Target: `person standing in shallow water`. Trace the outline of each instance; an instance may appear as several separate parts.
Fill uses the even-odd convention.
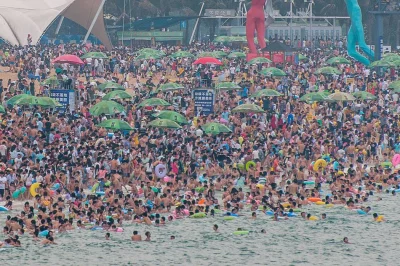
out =
[[[131,236],[131,240],[134,241],[142,241],[142,239],[141,235],[138,234],[138,231],[133,231],[133,235]]]

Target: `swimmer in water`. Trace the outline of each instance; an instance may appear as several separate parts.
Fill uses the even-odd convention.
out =
[[[131,236],[131,240],[134,241],[142,241],[142,239],[141,235],[138,234],[138,231],[133,231],[133,235]]]
[[[42,240],[41,244],[45,245],[52,244],[57,244],[54,242],[54,238],[51,236],[47,237],[46,239]]]
[[[214,232],[218,232],[218,225],[216,224],[214,224],[213,228]]]
[[[348,239],[348,237],[344,237],[343,242],[346,244],[351,244]]]
[[[256,212],[253,212],[252,215],[251,219],[255,220],[257,217]]]
[[[170,240],[175,240],[175,236],[170,236]]]
[[[108,240],[110,240],[110,234],[108,231],[105,235],[105,239]]]
[[[261,233],[266,234],[266,230],[264,228],[263,230],[262,228]]]
[[[321,216],[321,219],[324,220],[327,218],[326,212],[325,214],[324,212]]]
[[[146,238],[144,241],[151,241],[151,233],[147,231],[145,234]]]

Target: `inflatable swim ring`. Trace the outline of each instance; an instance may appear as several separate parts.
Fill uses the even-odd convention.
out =
[[[263,189],[265,186],[262,184],[258,184],[257,183],[256,188]]]
[[[104,196],[105,194],[105,192],[103,191],[100,191],[96,192],[96,195],[100,196]]]
[[[205,218],[206,216],[206,214],[202,212],[198,212],[200,213],[196,213],[190,216],[190,218]]]
[[[29,190],[31,195],[33,196],[31,197],[37,197],[35,196],[39,194],[35,191],[40,187],[41,183],[35,183],[31,185]]]
[[[330,203],[328,204],[326,204],[323,206],[329,208],[334,207],[334,204]]]
[[[368,214],[364,211],[360,209],[357,209],[357,213],[361,215],[366,215]]]
[[[320,219],[316,216],[310,216],[309,220],[312,221],[316,221]]]
[[[383,215],[379,215],[376,220],[378,222],[383,222],[384,220],[384,216]]]
[[[123,228],[119,227],[116,229],[116,232],[123,232],[124,231]]]
[[[392,165],[395,167],[400,164],[400,154],[395,154],[392,159]]]
[[[249,234],[249,231],[234,231],[233,234],[236,235],[245,235]]]
[[[272,215],[274,215],[274,212],[270,210],[268,210],[267,212],[266,210],[266,215],[274,216]]]
[[[285,208],[288,208],[292,205],[288,202],[285,202],[280,204]]]
[[[17,199],[20,195],[20,190],[17,190],[13,192],[12,195],[13,199]]]
[[[235,218],[232,216],[225,216],[223,219],[226,221],[234,220]]]
[[[165,165],[160,163],[161,164],[158,164],[155,168],[155,175],[159,178],[164,178],[167,174],[167,169]]]
[[[325,202],[321,201],[318,201],[314,203],[317,205],[325,205]]]
[[[39,232],[38,236],[39,235],[41,237],[46,237],[48,235],[49,231],[47,230],[46,230]]]
[[[6,212],[7,211],[9,210],[5,207],[3,206],[0,206],[0,211]]]
[[[246,171],[250,171],[249,170],[251,166],[254,167],[256,166],[256,163],[253,161],[248,161],[246,164]]]
[[[313,170],[316,172],[317,172],[321,169],[322,169],[326,168],[327,164],[327,162],[323,159],[319,159],[316,161],[315,162],[313,166]]]
[[[308,181],[303,181],[303,184],[308,185],[314,185],[315,183],[315,181],[311,180],[306,180]]]
[[[309,199],[308,197],[308,201],[313,202],[317,202],[322,200],[320,198],[310,197]]]
[[[99,187],[99,183],[95,183],[97,184],[94,184],[91,190],[92,193],[94,193],[97,189]]]

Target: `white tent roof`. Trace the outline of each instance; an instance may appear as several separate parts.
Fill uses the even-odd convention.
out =
[[[102,0],[0,0],[0,37],[15,45],[28,45],[27,37],[29,33],[32,38],[32,43],[36,44],[49,25],[60,15],[64,16],[79,24],[86,29],[88,29],[98,9],[101,4]],[[110,50],[112,46],[105,29],[102,9],[91,32]]]

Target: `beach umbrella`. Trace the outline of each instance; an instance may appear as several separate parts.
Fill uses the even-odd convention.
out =
[[[138,105],[139,107],[156,106],[169,106],[172,105],[168,102],[162,99],[158,98],[150,98],[143,101]]]
[[[117,119],[110,119],[106,120],[97,125],[97,127],[100,127],[113,130],[133,130],[133,128],[125,121]]]
[[[197,55],[198,58],[209,57],[214,57],[214,53],[212,52],[202,52]]]
[[[233,109],[232,108],[232,113],[261,113],[265,111],[259,106],[254,104],[243,104],[238,106]]]
[[[190,58],[194,57],[194,55],[187,51],[179,51],[177,52],[176,52],[170,55],[170,57],[175,58],[179,58],[190,57]]]
[[[141,53],[143,54],[139,54],[136,58],[138,60],[143,60],[158,59],[162,57],[162,55],[154,53]]]
[[[317,68],[316,74],[331,75],[340,75],[341,73],[337,68],[331,67],[322,67],[318,69]]]
[[[213,57],[203,57],[198,59],[192,64],[198,65],[196,64],[211,65],[211,64],[218,65],[222,65],[222,62],[217,59]]]
[[[156,54],[162,56],[166,54],[163,51],[150,48],[144,48],[140,50],[139,49],[138,54]]]
[[[282,76],[286,76],[286,73],[280,69],[274,67],[270,67],[268,68],[264,68],[258,73],[265,76],[278,76],[276,77]]]
[[[306,61],[310,59],[302,54],[300,54],[299,53],[298,58],[300,61]]]
[[[133,97],[128,93],[122,90],[117,90],[107,93],[103,98],[103,100],[123,99],[129,99]]]
[[[171,82],[171,83],[162,84],[159,88],[159,90],[164,91],[170,91],[184,89],[184,86],[180,84],[174,83]]]
[[[34,105],[37,101],[37,97],[30,95],[26,95],[28,96],[22,97],[14,102],[14,105],[20,106],[21,105]]]
[[[103,114],[109,115],[113,115],[117,113],[120,113],[125,111],[124,107],[120,104],[113,101],[101,101],[89,109],[90,114],[94,115],[95,116],[99,116]]]
[[[229,54],[228,57],[229,58],[245,58],[246,56],[246,54],[242,52],[233,52]]]
[[[83,59],[91,58],[96,59],[108,59],[108,57],[105,53],[101,52],[90,52],[85,54],[80,58]]]
[[[99,90],[104,90],[108,89],[117,90],[125,90],[125,88],[119,84],[114,82],[107,82],[100,84],[98,87]]]
[[[173,111],[163,110],[159,112],[152,115],[154,116],[154,117],[162,119],[167,119],[175,122],[179,124],[188,124],[188,122],[186,118],[181,114],[177,112]]]
[[[237,84],[233,82],[221,82],[216,85],[216,89],[223,90],[237,90],[242,88]]]
[[[282,96],[282,94],[275,90],[271,89],[264,89],[260,90],[251,95],[252,98],[269,97],[277,97]]]
[[[348,93],[342,92],[336,92],[332,94],[330,94],[327,98],[327,100],[336,101],[354,101],[356,98],[352,95]]]
[[[206,134],[210,134],[217,135],[221,133],[230,133],[231,131],[228,127],[224,125],[219,123],[211,122],[212,123],[207,123],[201,126],[201,127],[204,131]]]
[[[392,61],[391,63],[396,67],[400,67],[400,59],[398,60]]]
[[[157,119],[155,120],[154,120],[149,123],[148,124],[149,127],[163,128],[174,129],[178,129],[182,127],[177,123],[171,120],[167,119]]]
[[[331,65],[344,64],[351,64],[351,61],[343,57],[333,57],[327,60],[327,64]]]
[[[48,97],[36,97],[33,104],[31,105],[34,105],[39,106],[52,108],[57,107],[62,107],[62,103],[61,105],[59,102],[52,98]]]
[[[313,93],[308,93],[302,96],[299,100],[305,102],[315,102],[326,101],[329,94],[327,94],[323,92],[311,92]]]
[[[374,95],[368,92],[364,91],[360,91],[352,93],[353,96],[358,99],[365,100],[374,100],[378,98]]]
[[[266,58],[262,57],[258,57],[254,58],[247,63],[247,64],[251,65],[258,64],[271,63],[272,61]]]
[[[400,89],[400,80],[396,80],[398,81],[395,81],[389,84],[388,88],[391,89]]]
[[[16,102],[21,99],[23,98],[30,97],[31,97],[31,95],[25,94],[19,94],[17,95],[16,95],[12,97],[8,100],[6,101],[7,105],[15,105],[15,101]]]
[[[222,51],[215,51],[211,54],[213,54],[213,57],[220,58],[226,57],[228,54],[226,52]]]
[[[389,61],[379,60],[377,61],[376,61],[370,64],[369,67],[396,67],[394,66],[396,65]]]
[[[400,60],[400,56],[396,54],[391,54],[384,56],[381,60],[381,61],[388,62],[393,62],[399,60]]]
[[[61,64],[66,63],[70,64],[83,65],[84,63],[78,56],[69,54],[68,54],[57,57],[53,62],[54,63],[59,63]]]
[[[233,42],[246,42],[247,40],[246,36],[230,36],[230,40],[228,41]]]
[[[6,113],[6,111],[3,105],[0,105],[0,113]]]
[[[41,83],[44,85],[55,86],[60,84],[59,80],[58,80],[57,76],[54,76],[50,77],[46,79]]]

